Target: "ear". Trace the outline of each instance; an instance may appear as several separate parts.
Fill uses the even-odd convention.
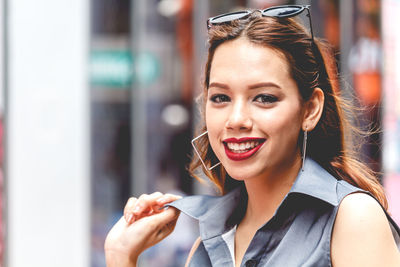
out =
[[[322,114],[322,113],[324,106],[324,94],[323,92],[319,87],[315,88],[311,96],[307,102],[305,104],[305,108],[303,120],[302,129],[305,131],[312,131],[316,126]]]

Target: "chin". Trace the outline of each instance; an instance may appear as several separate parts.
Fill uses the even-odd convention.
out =
[[[257,176],[261,173],[257,170],[248,166],[239,166],[231,167],[233,166],[228,166],[226,167],[225,168],[226,172],[228,173],[230,177],[238,181],[243,181],[250,178]]]

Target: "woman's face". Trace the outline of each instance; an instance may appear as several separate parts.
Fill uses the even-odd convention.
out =
[[[243,38],[226,42],[218,47],[215,52],[210,71],[210,81],[206,105],[206,123],[209,139],[213,150],[230,176],[235,179],[241,180],[256,177],[276,174],[292,166],[295,161],[300,159],[300,151],[297,143],[299,134],[302,128],[302,120],[304,113],[300,95],[296,84],[289,74],[288,63],[283,55],[275,50],[260,45],[254,44]]]

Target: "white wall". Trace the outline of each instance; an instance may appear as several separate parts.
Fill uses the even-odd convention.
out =
[[[7,158],[7,194],[8,198],[7,215],[7,266],[17,267],[54,266],[78,267],[89,265],[89,135],[89,108],[87,70],[89,27],[89,0],[8,0],[8,78],[7,119],[8,123]]]

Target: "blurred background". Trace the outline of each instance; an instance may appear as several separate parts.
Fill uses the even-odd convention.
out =
[[[194,99],[201,91],[203,68],[206,58],[206,19],[211,16],[245,8],[261,8],[282,4],[310,4],[315,35],[327,39],[335,49],[343,94],[348,96],[355,95],[359,106],[364,109],[357,120],[362,127],[380,130],[368,138],[362,149],[364,159],[374,170],[379,172],[390,201],[390,210],[396,221],[400,224],[400,38],[398,34],[400,0],[330,0],[308,1],[250,0],[40,0],[33,1],[12,0],[0,0],[0,49],[1,96],[0,101],[0,266],[22,267],[31,266],[105,266],[103,247],[105,237],[110,228],[120,218],[125,202],[130,196],[157,191],[185,194],[213,193],[212,189],[197,182],[187,174],[186,167],[191,155],[190,141],[199,119]],[[140,266],[182,266],[193,241],[198,235],[195,222],[181,215],[175,233],[155,247],[145,252],[140,260]]]

